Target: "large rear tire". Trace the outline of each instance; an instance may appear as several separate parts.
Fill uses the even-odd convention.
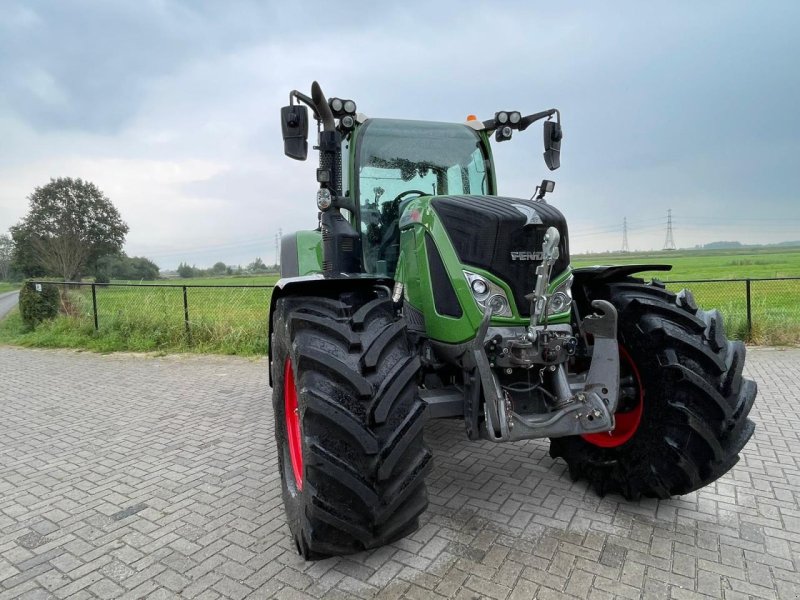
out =
[[[689,493],[711,483],[731,469],[739,459],[739,453],[752,435],[755,426],[747,417],[757,393],[756,383],[742,377],[746,349],[742,343],[725,339],[722,317],[718,311],[699,311],[690,292],[670,293],[661,283],[644,284],[641,280],[630,279],[588,291],[589,299],[608,299],[618,311],[621,364],[621,395],[616,417],[617,429],[609,433],[551,439],[550,456],[566,460],[572,480],[585,479],[601,495],[613,491],[633,500],[642,496],[662,498]]]
[[[431,455],[423,442],[425,403],[418,397],[416,380],[420,362],[409,350],[404,320],[396,318],[389,298],[360,298],[354,294],[338,299],[314,297],[288,297],[277,300],[274,317],[272,377],[276,438],[287,520],[299,553],[308,559],[352,553],[383,545],[416,530],[419,515],[428,506],[424,478],[431,466]]]

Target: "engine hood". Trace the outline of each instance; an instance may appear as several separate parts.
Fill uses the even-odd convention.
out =
[[[467,266],[473,266],[486,270],[507,283],[512,290],[515,303],[520,314],[526,317],[530,315],[530,302],[524,298],[533,291],[536,277],[536,268],[542,261],[542,245],[546,230],[551,226],[556,227],[562,237],[559,246],[560,255],[552,270],[554,276],[566,269],[570,262],[566,219],[558,209],[543,202],[507,197],[470,195],[466,196],[438,196],[432,199],[431,205],[441,221],[461,262]]]

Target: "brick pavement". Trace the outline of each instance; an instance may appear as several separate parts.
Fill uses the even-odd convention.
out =
[[[150,357],[0,348],[0,600],[11,598],[402,598],[614,598],[797,598],[800,594],[800,473],[799,464],[800,350],[750,349],[748,369],[762,390],[752,415],[759,428],[736,469],[710,487],[674,500],[629,503],[616,496],[598,498],[581,483],[571,483],[562,462],[549,459],[546,442],[536,441],[506,445],[466,442],[460,421],[431,422],[425,431],[437,459],[429,484],[431,504],[417,533],[393,545],[356,556],[305,563],[296,556],[282,513],[265,362],[223,357]]]

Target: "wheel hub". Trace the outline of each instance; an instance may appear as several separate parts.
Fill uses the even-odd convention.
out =
[[[615,414],[615,428],[608,432],[588,434],[580,436],[586,441],[596,446],[606,448],[612,448],[620,446],[630,440],[638,429],[643,411],[644,390],[639,372],[631,356],[623,346],[619,344],[621,377],[620,394],[623,390],[633,388],[633,396],[624,402],[620,401],[618,410]],[[622,385],[623,379],[629,379],[631,385]]]
[[[291,361],[288,357],[285,362],[284,373],[284,407],[286,426],[286,436],[290,459],[295,482],[298,491],[302,491],[303,483],[303,462],[300,423],[297,395],[297,391]]]

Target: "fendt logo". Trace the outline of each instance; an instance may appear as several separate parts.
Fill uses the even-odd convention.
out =
[[[537,252],[525,251],[511,251],[511,261],[542,261],[544,257],[542,251]]]

